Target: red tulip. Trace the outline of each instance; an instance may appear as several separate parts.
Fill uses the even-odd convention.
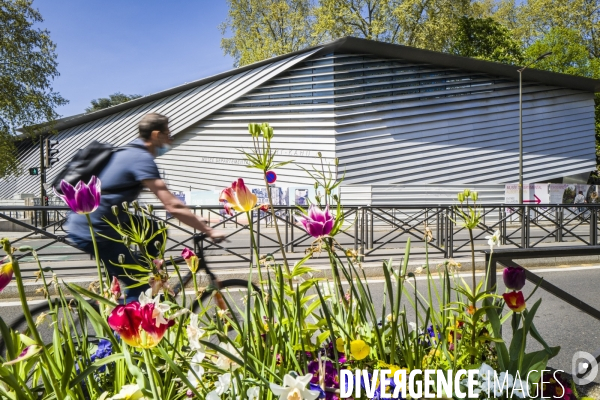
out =
[[[518,313],[523,311],[526,307],[525,300],[522,291],[511,291],[513,292],[503,293],[503,297],[507,305],[513,312]]]
[[[113,310],[108,318],[108,325],[119,334],[124,342],[134,347],[145,348],[150,348],[156,346],[162,339],[167,329],[176,323],[174,320],[165,320],[159,310],[155,308],[155,303],[149,303],[142,306],[137,300],[124,305],[119,305]]]

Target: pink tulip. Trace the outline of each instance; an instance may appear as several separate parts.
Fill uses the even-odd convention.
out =
[[[309,207],[308,216],[300,216],[295,218],[302,223],[307,233],[316,238],[328,235],[331,233],[334,223],[334,219],[327,205],[323,212],[320,208],[313,204]]]

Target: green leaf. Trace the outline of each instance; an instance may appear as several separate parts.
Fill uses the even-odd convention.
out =
[[[187,378],[187,377],[183,372],[179,366],[175,364],[167,352],[160,346],[156,348],[161,355],[163,360],[167,362],[170,367],[181,380],[194,394],[200,398],[202,397],[200,394]]]
[[[72,293],[74,292],[78,293],[82,295],[98,301],[112,308],[116,307],[118,305],[112,301],[79,286],[78,285],[65,282],[62,283],[70,289]],[[82,297],[80,301],[86,302]]]

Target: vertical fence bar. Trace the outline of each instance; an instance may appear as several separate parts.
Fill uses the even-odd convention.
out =
[[[440,224],[439,207],[436,207],[436,242],[438,245],[438,247],[441,243],[440,232]]]
[[[260,225],[261,221],[260,214],[260,210],[256,211],[257,216],[256,231],[256,242],[257,250],[259,257],[263,254],[261,253],[260,238]],[[254,214],[254,212],[251,213]],[[259,260],[256,261],[259,262]]]
[[[287,218],[285,218],[286,222],[285,227],[285,242],[286,244],[285,247],[287,253],[289,250],[289,231],[290,223],[292,222],[291,213],[292,215],[291,209],[286,209],[286,214],[285,214]]]
[[[563,221],[564,213],[563,215],[564,210],[563,207],[561,207],[557,206],[557,212],[556,210],[557,216],[557,241],[562,243],[563,239],[563,234],[562,236],[563,230]]]
[[[371,233],[369,236],[369,249],[372,249],[373,247],[373,242],[375,241],[374,236],[375,238],[375,213],[374,215],[373,210],[372,208],[370,209],[371,213],[371,218],[369,221],[369,225],[371,228]]]
[[[254,253],[252,249],[253,244],[253,240],[252,236],[253,234],[252,230],[249,229],[250,224],[254,224],[253,223],[253,219],[254,220],[253,216],[253,212],[250,212],[248,218],[250,219],[248,223],[249,223],[248,227],[250,243],[249,250],[250,248],[250,262],[251,266],[254,262],[253,257],[254,257]]]
[[[361,247],[363,250],[364,253],[365,251],[365,238],[364,225],[364,221],[365,209],[361,207],[360,212],[360,224],[361,238],[360,243],[361,241]]]
[[[597,233],[597,218],[596,209],[591,207],[587,207],[590,212],[590,217],[589,221],[590,225],[590,245],[596,245],[598,244]]]
[[[453,217],[452,208],[448,206],[447,213],[447,221],[446,219],[447,227],[447,233],[448,231],[447,239],[447,244],[448,242],[446,254],[447,253],[446,257],[448,258],[452,258],[453,256],[453,236],[454,232],[452,218]]]
[[[359,211],[358,207],[355,211],[354,233],[354,250],[357,251],[358,251],[359,247],[358,245],[359,227]]]
[[[523,217],[524,225],[524,229],[525,227],[524,234],[525,240],[523,249],[524,248],[529,248],[530,246],[530,236],[531,232],[530,231],[530,207],[525,205],[524,210],[524,219]]]
[[[294,240],[295,224],[293,216],[293,212],[290,212],[290,250],[293,254],[294,250]]]
[[[519,207],[520,223],[521,242],[520,245],[521,248],[526,248],[525,241],[526,243],[526,230],[525,226],[526,226],[525,208],[523,207]]]

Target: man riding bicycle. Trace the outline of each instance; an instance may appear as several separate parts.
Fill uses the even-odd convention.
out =
[[[116,239],[121,239],[102,217],[117,225],[117,220],[111,210],[112,206],[121,207],[123,202],[129,203],[137,199],[144,187],[153,192],[171,215],[183,223],[206,234],[214,241],[221,241],[225,238],[224,234],[209,227],[203,219],[193,213],[169,191],[160,174],[154,158],[164,154],[171,148],[171,138],[167,117],[157,113],[148,113],[139,122],[139,137],[129,144],[115,152],[98,176],[102,186],[102,193],[100,205],[97,210],[90,214],[93,227],[96,233]],[[111,241],[98,235],[96,238],[100,259],[111,277],[116,276],[128,286],[138,282],[126,276],[125,271],[111,263],[132,264],[137,262],[127,247],[121,242]],[[89,254],[95,254],[86,215],[71,213],[68,217],[65,227],[68,233],[68,239],[73,245]],[[150,286],[144,285],[125,290],[125,295],[130,298],[137,297]],[[124,255],[125,259],[119,261],[120,254]]]

